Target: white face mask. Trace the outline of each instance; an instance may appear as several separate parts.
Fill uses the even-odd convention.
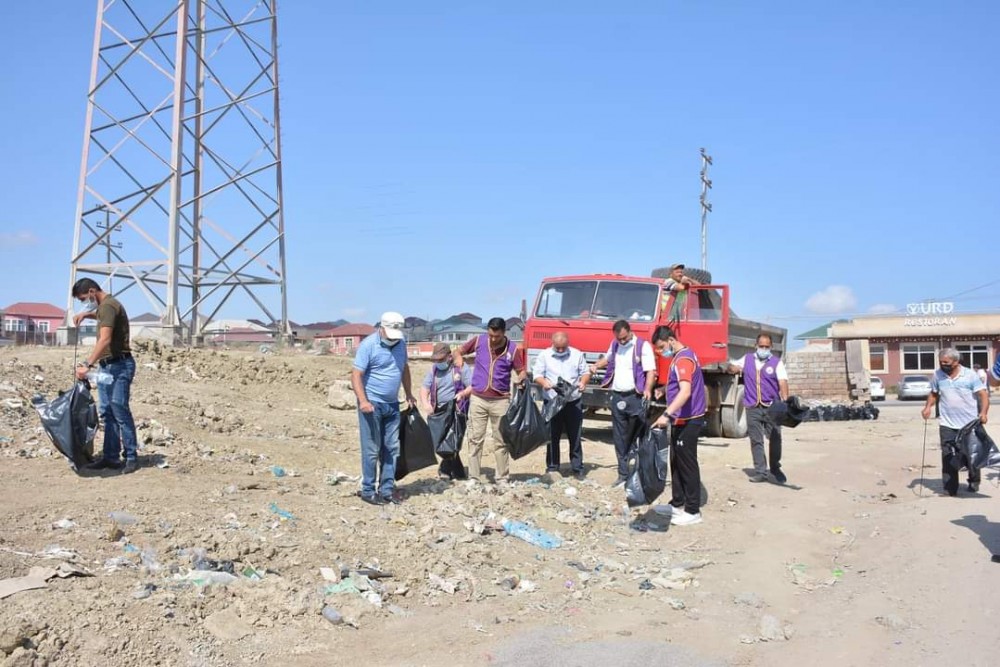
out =
[[[82,311],[88,313],[96,311],[98,307],[98,303],[95,297],[91,297],[85,302],[82,307]]]
[[[756,351],[756,356],[762,360],[766,360],[770,358],[772,354],[770,348],[762,348],[758,347]]]

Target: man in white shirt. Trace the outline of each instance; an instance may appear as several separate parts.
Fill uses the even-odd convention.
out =
[[[627,478],[627,461],[629,450],[645,422],[648,405],[652,395],[656,377],[656,365],[652,345],[632,334],[629,323],[625,320],[619,320],[613,325],[614,339],[606,355],[591,367],[591,373],[607,367],[602,386],[611,389],[611,407],[613,423],[613,437],[616,450],[618,475],[613,487],[623,486]]]
[[[560,379],[573,386],[565,406],[553,416],[550,422],[551,439],[548,446],[546,458],[547,473],[558,472],[560,467],[560,442],[564,429],[568,437],[572,472],[579,480],[584,478],[582,446],[582,429],[583,415],[581,397],[591,376],[582,352],[569,346],[568,335],[563,332],[556,332],[552,337],[552,346],[542,351],[535,360],[532,370],[535,383],[544,389],[546,402],[553,400],[557,394],[554,390]]]
[[[961,365],[961,354],[953,348],[946,348],[939,353],[939,369],[935,371],[931,381],[931,390],[922,413],[924,420],[929,419],[935,403],[939,409],[939,432],[942,451],[942,473],[944,488],[949,495],[957,496],[959,483],[958,472],[969,463],[959,450],[956,443],[959,430],[977,418],[986,425],[989,407],[989,397],[987,389],[974,371]],[[980,471],[968,466],[968,490],[974,493],[978,491],[980,480]]]
[[[747,414],[748,430],[754,467],[754,472],[748,480],[755,483],[769,481],[768,472],[780,484],[784,484],[788,479],[781,469],[782,438],[780,425],[769,408],[777,401],[786,401],[789,395],[787,370],[782,360],[772,355],[772,339],[767,333],[760,333],[756,340],[756,350],[746,355],[744,359],[731,362],[729,369],[732,373],[742,373],[744,386],[744,406]],[[764,447],[765,437],[768,441],[769,456],[765,456]],[[770,469],[767,465],[770,457]]]

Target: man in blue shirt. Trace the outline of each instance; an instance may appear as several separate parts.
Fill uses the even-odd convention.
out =
[[[401,383],[410,408],[415,406],[405,344],[402,331],[404,320],[400,313],[386,312],[382,316],[378,330],[364,339],[357,349],[352,372],[352,385],[358,400],[358,407],[362,470],[362,487],[359,495],[364,502],[377,505],[386,502],[400,503],[400,497],[395,491],[395,471],[399,448],[400,411],[398,396]],[[376,472],[380,474],[376,490]]]
[[[931,381],[931,391],[921,415],[928,420],[936,403],[939,408],[939,428],[942,453],[942,473],[945,490],[952,496],[956,496],[958,491],[958,473],[966,463],[956,445],[957,436],[960,429],[978,418],[982,424],[986,424],[989,405],[988,391],[975,372],[961,365],[961,354],[953,348],[946,348],[939,353],[939,366]],[[968,466],[968,490],[977,493],[980,480],[979,470]]]

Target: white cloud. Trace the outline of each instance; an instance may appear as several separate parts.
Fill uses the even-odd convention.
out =
[[[898,308],[892,304],[875,304],[868,309],[868,313],[872,314],[881,315],[890,314],[899,312]]]
[[[38,244],[40,240],[33,232],[25,230],[11,232],[4,232],[0,233],[0,249],[14,249]]]
[[[835,315],[852,311],[856,308],[857,300],[851,288],[843,285],[831,285],[820,291],[815,293],[808,298],[805,304],[806,309],[817,315]]]

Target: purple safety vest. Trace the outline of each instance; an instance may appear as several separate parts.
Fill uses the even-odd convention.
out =
[[[780,361],[779,357],[772,356],[757,370],[754,353],[748,353],[745,358],[743,368],[744,390],[744,403],[745,407],[768,406],[780,397],[780,393],[776,370]]]
[[[707,408],[704,380],[700,364],[694,352],[688,348],[684,348],[674,355],[669,373],[666,392],[668,405],[680,393],[680,383],[673,365],[678,359],[687,358],[693,360],[695,364],[695,370],[691,379],[691,394],[688,401],[681,407],[676,417],[685,420],[701,417],[706,414]]]
[[[473,390],[479,394],[491,389],[501,394],[509,394],[514,358],[516,351],[516,343],[508,339],[507,349],[504,353],[494,358],[489,342],[487,334],[479,334],[476,346],[475,366],[472,381]]]
[[[646,342],[634,335],[633,354],[633,358],[632,362],[634,379],[637,393],[642,393],[645,391],[646,375],[642,368],[641,356],[644,343]],[[605,371],[604,380],[602,387],[607,388],[612,385],[614,376],[617,352],[620,344],[616,337],[612,343],[611,354]]]
[[[454,387],[456,395],[467,387],[462,380],[462,374],[460,370],[451,365],[447,372],[450,373],[454,382]],[[437,380],[439,371],[434,367],[432,370],[432,379],[430,391],[431,406],[437,408],[437,397],[438,391]],[[469,406],[469,398],[459,400],[456,406],[457,410],[462,413],[467,413]]]

